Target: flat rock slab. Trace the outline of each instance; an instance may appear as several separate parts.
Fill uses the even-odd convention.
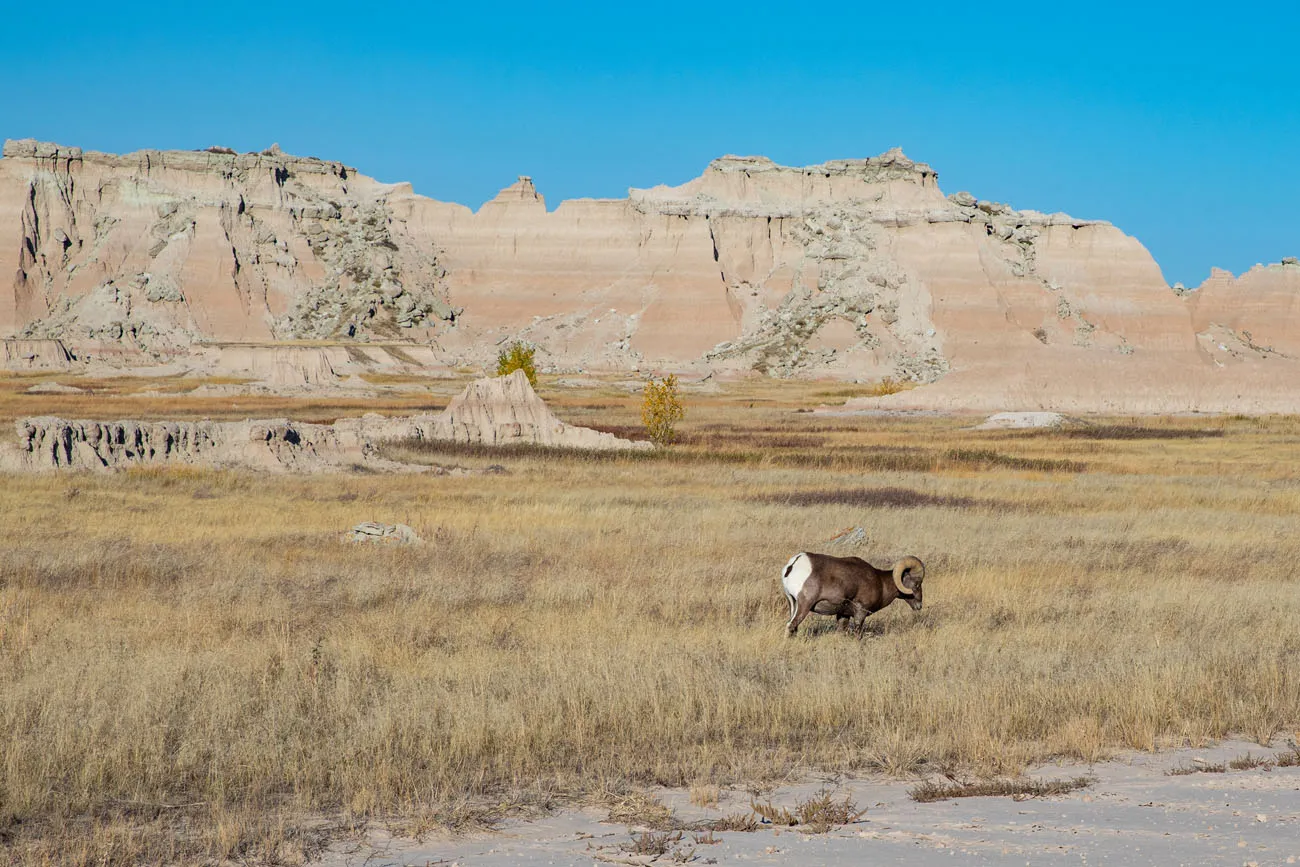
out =
[[[1002,412],[991,415],[981,424],[974,427],[975,430],[1024,429],[1037,428],[1058,428],[1066,422],[1066,418],[1059,413],[1047,411],[1036,411],[1034,412]]]
[[[374,522],[364,522],[355,526],[343,536],[343,541],[351,543],[365,543],[385,545],[416,545],[423,543],[413,528],[404,524],[386,524]]]
[[[782,788],[769,797],[778,806],[791,806],[827,785],[840,801],[846,795],[868,811],[860,821],[822,835],[769,826],[755,832],[716,832],[717,843],[696,844],[686,831],[677,849],[696,855],[691,863],[795,865],[1020,865],[1029,864],[1224,865],[1300,863],[1300,767],[1169,776],[1166,771],[1203,762],[1216,765],[1250,752],[1263,758],[1273,753],[1254,744],[1230,743],[1211,749],[1134,755],[1095,766],[1045,766],[1031,772],[1036,779],[1072,778],[1086,773],[1096,778],[1094,785],[1068,795],[1017,801],[1007,797],[966,798],[928,803],[913,803],[906,794],[914,783],[880,780],[814,781]],[[604,811],[578,808],[533,821],[510,821],[492,835],[419,841],[375,834],[363,840],[336,844],[315,864],[333,866],[438,864],[489,867],[504,865],[589,865],[603,863],[648,864],[650,859],[624,851],[640,830],[603,822]],[[692,806],[685,790],[663,790],[654,793],[686,823],[749,810],[749,794],[725,791],[717,810]],[[654,863],[674,863],[670,854]]]
[[[57,382],[50,382],[34,385],[24,391],[27,394],[81,394],[86,391],[81,388],[73,386],[61,384]]]
[[[842,547],[855,546],[865,546],[869,541],[864,527],[849,527],[839,532],[834,536],[827,540],[824,544],[831,546],[838,546]]]

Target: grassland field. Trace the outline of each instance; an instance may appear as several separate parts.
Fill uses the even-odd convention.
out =
[[[973,416],[829,416],[803,411],[853,392],[820,383],[745,382],[687,395],[681,442],[667,451],[617,456],[392,443],[387,455],[412,463],[507,468],[501,476],[349,475],[294,477],[177,468],[3,477],[0,506],[0,860],[16,864],[301,863],[327,838],[372,821],[406,832],[489,823],[496,817],[650,786],[757,786],[816,770],[920,776],[940,770],[999,776],[1056,756],[1098,761],[1120,749],[1152,749],[1242,735],[1261,743],[1294,737],[1300,722],[1300,420],[1289,417],[1110,418],[1054,431],[973,432]],[[235,418],[281,415],[316,421],[368,411],[407,413],[438,409],[465,383],[447,379],[377,397],[185,397],[181,381],[95,380],[84,395],[26,395],[37,377],[0,377],[0,425],[32,413],[101,418]],[[836,634],[833,619],[813,616],[791,641],[777,576],[788,558],[860,525],[869,543],[849,551],[881,564],[911,553],[927,563],[923,612],[897,605],[872,617],[865,640]],[[564,420],[626,434],[639,430],[639,395],[616,385],[561,390],[543,380],[541,393]],[[388,550],[340,543],[347,528],[366,520],[411,524],[426,544]]]

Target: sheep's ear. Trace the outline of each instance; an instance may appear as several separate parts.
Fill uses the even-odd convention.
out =
[[[910,569],[904,573],[901,580],[902,584],[910,590],[915,591],[921,582],[916,576],[914,572]]]

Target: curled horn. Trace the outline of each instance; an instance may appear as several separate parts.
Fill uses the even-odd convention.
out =
[[[914,581],[919,582],[924,578],[925,570],[924,564],[917,557],[908,556],[897,561],[893,568],[893,575],[894,581],[900,595],[907,596],[911,595],[914,591],[904,586],[901,579],[911,570]]]

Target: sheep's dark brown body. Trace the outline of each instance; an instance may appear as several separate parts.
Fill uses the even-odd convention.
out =
[[[861,633],[867,616],[891,604],[896,598],[904,598],[915,611],[922,609],[922,581],[925,571],[923,563],[915,557],[904,557],[889,570],[877,568],[858,557],[836,557],[822,554],[803,552],[790,559],[783,573],[782,582],[790,606],[791,618],[787,625],[788,634],[794,635],[802,621],[811,613],[835,616],[842,630],[852,628]]]

